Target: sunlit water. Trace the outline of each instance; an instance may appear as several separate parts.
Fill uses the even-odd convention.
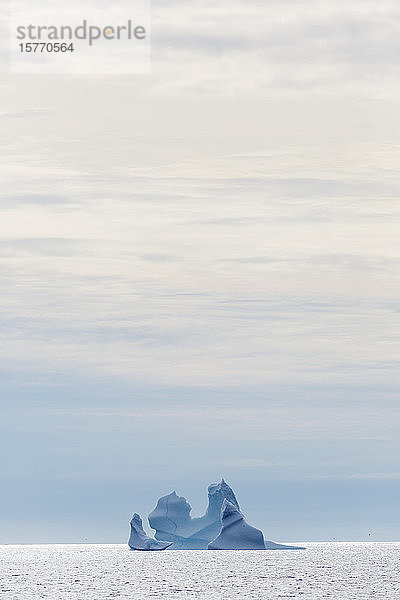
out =
[[[400,599],[400,543],[308,543],[306,551],[189,551],[131,552],[123,545],[68,545],[0,546],[0,600],[26,600],[44,598],[55,600],[83,600],[122,599],[139,600],[151,598],[226,600],[239,599],[261,599],[270,600],[296,598],[304,600],[330,598],[335,600]]]

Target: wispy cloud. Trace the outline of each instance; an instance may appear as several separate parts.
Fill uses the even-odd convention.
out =
[[[38,117],[45,117],[52,113],[51,109],[37,108],[28,108],[23,110],[15,111],[6,111],[0,112],[0,119],[7,119],[11,118],[12,119],[17,118],[15,119]]]
[[[307,477],[308,479],[323,480],[357,480],[361,481],[366,480],[389,480],[387,481],[400,479],[400,472],[377,472],[375,473],[363,473],[349,474],[327,475],[312,475]]]
[[[175,88],[180,87],[180,93],[224,93],[224,87],[237,92],[293,94],[327,93],[334,94],[373,89],[382,93],[396,85],[395,81],[399,54],[398,8],[392,0],[386,0],[379,5],[367,2],[362,7],[337,0],[328,4],[315,1],[285,2],[247,2],[237,0],[215,4],[206,0],[195,6],[190,2],[158,3],[154,11],[154,57],[158,73],[166,71]],[[159,91],[173,91],[165,76],[157,87]]]
[[[204,401],[200,407],[169,404],[166,408],[158,406],[144,409],[128,409],[124,407],[117,409],[86,409],[50,410],[51,414],[68,418],[77,418],[86,423],[95,420],[118,423],[141,423],[155,433],[167,428],[172,431],[178,431],[183,439],[197,439],[202,437],[205,431],[210,435],[217,435],[220,439],[261,441],[274,440],[321,440],[325,439],[338,440],[395,440],[398,429],[396,423],[390,424],[380,411],[370,406],[360,413],[360,408],[354,404],[338,406],[309,404],[305,401],[298,405],[295,400],[284,403],[271,401],[265,406],[242,408],[235,406],[210,406]],[[255,462],[253,457],[245,460],[253,461],[253,467],[274,466],[270,461]],[[241,458],[234,458],[233,462],[241,464]],[[392,419],[396,412],[391,409]]]
[[[85,253],[84,246],[87,246],[87,241],[70,238],[54,238],[49,237],[45,238],[27,238],[0,240],[0,257],[8,257],[29,255],[44,256],[70,256],[78,254],[81,255]]]

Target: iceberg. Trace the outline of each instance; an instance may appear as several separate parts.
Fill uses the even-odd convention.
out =
[[[175,491],[159,499],[156,507],[150,514],[148,518],[150,527],[156,530],[155,539],[160,540],[170,540],[173,544],[170,549],[207,549],[208,544],[217,536],[221,528],[221,508],[225,499],[229,500],[233,505],[239,509],[238,503],[234,493],[230,486],[223,479],[217,484],[211,484],[208,488],[208,506],[204,515],[197,518],[191,518],[191,506],[184,497],[179,497]]]
[[[129,547],[133,550],[150,551],[157,551],[164,550],[173,544],[170,542],[160,541],[150,538],[143,529],[142,520],[140,516],[136,513],[135,513],[130,523],[131,531],[128,543]]]
[[[261,531],[247,524],[243,515],[237,507],[233,505],[230,501],[225,499],[222,506],[221,515],[222,527],[219,534],[208,546],[208,550],[265,550],[265,544],[263,534]]]
[[[155,540],[169,545],[169,549],[216,549],[226,543],[231,548],[228,543],[239,545],[245,549],[262,549],[273,550],[304,549],[298,547],[279,544],[269,540],[265,540],[261,531],[247,524],[240,510],[239,504],[231,487],[222,479],[219,483],[208,485],[208,504],[207,509],[203,516],[195,518],[191,516],[191,506],[184,496],[178,496],[175,491],[159,499],[156,506],[149,516],[148,520],[151,528],[155,530]],[[240,532],[240,538],[234,537]]]

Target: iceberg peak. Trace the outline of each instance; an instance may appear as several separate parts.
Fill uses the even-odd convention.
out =
[[[240,510],[233,504],[229,500],[225,499],[222,506],[221,513],[222,528],[218,536],[208,545],[208,549],[213,550],[265,550],[265,544],[263,535],[261,531],[247,524]]]
[[[216,518],[220,518],[221,510],[224,500],[228,500],[238,509],[240,509],[238,502],[234,493],[231,487],[227,484],[223,478],[222,478],[220,483],[216,484],[211,484],[208,488],[208,502],[207,515]]]

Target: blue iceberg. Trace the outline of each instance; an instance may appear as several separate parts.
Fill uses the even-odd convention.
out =
[[[225,499],[221,511],[221,518],[222,526],[219,534],[208,546],[208,550],[265,550],[265,544],[263,534],[261,531],[247,524],[241,511],[229,501]]]
[[[283,549],[301,549],[295,546],[288,546],[265,540],[261,531],[247,524],[241,511],[235,494],[230,486],[223,479],[218,483],[208,486],[208,504],[206,512],[203,516],[195,518],[191,516],[191,506],[184,496],[178,496],[175,491],[160,498],[148,518],[150,527],[155,530],[155,540],[148,537],[143,530],[140,518],[136,514],[133,520],[132,532],[129,544],[132,548],[156,550],[168,548],[175,549],[264,549],[272,550]],[[138,526],[139,521],[135,517],[140,519],[140,528]]]
[[[229,500],[234,506],[239,507],[235,494],[228,484],[223,479],[217,484],[211,484],[208,488],[208,506],[204,515],[197,518],[191,518],[191,507],[185,498],[177,495],[175,491],[159,499],[156,507],[150,514],[148,518],[150,527],[156,530],[155,536],[156,540],[167,540],[172,542],[171,549],[207,549],[208,544],[217,536],[221,528],[221,508],[225,499]]]
[[[128,545],[132,550],[149,551],[157,551],[164,550],[172,545],[171,542],[159,541],[153,539],[148,536],[143,529],[142,520],[140,516],[136,513],[135,513],[130,523],[131,530]]]

